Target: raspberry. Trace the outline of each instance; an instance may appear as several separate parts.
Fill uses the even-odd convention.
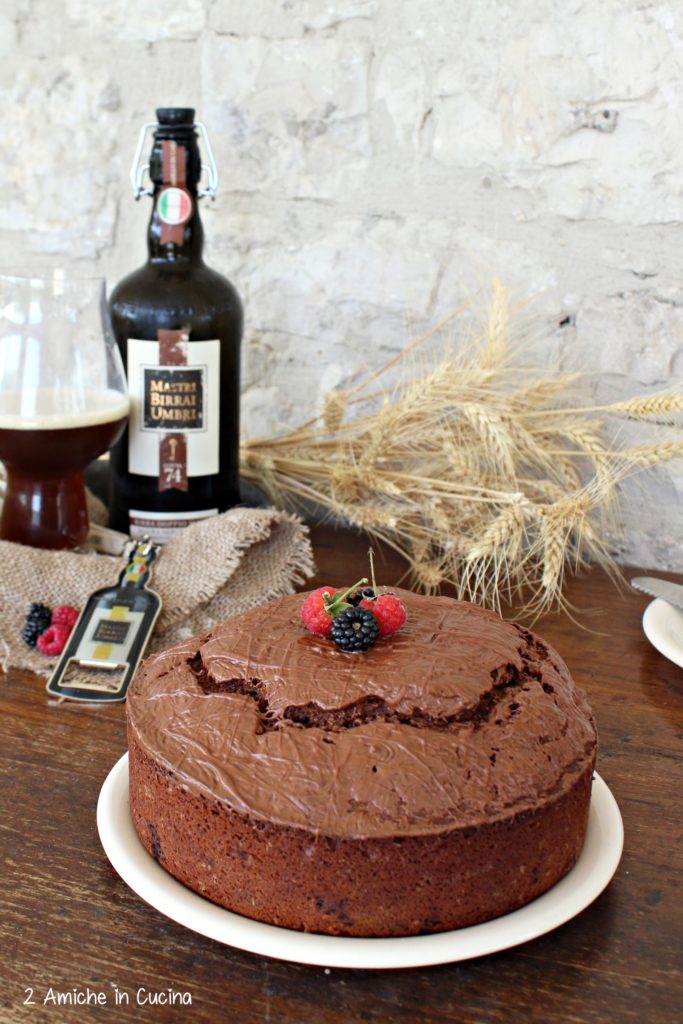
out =
[[[71,630],[78,618],[79,612],[73,607],[65,605],[60,605],[53,610],[50,625],[62,625],[66,626]]]
[[[303,623],[311,632],[324,636],[329,636],[332,626],[333,619],[341,612],[346,610],[349,606],[347,602],[350,595],[368,581],[364,577],[351,587],[341,592],[327,586],[320,587],[308,595],[303,605],[301,614]]]
[[[301,615],[303,623],[307,629],[313,633],[324,636],[329,636],[332,626],[332,618],[325,606],[325,594],[333,598],[336,592],[334,588],[327,586],[323,586],[310,593],[302,606]]]
[[[356,652],[367,651],[377,640],[380,630],[379,624],[373,612],[361,607],[351,607],[336,616],[332,624],[330,636],[341,650],[348,652]]]
[[[406,620],[406,609],[401,600],[393,594],[382,594],[372,600],[364,598],[359,607],[368,609],[372,611],[379,623],[379,637],[388,637],[401,628]]]
[[[71,629],[65,625],[55,624],[48,627],[39,637],[36,644],[37,650],[41,653],[48,656],[55,656],[60,654],[64,648],[70,635]]]

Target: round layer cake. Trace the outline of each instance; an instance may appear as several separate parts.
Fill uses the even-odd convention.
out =
[[[588,704],[556,652],[528,630],[469,603],[396,591],[406,604],[407,622],[400,631],[363,653],[342,653],[330,640],[307,633],[300,620],[304,595],[288,596],[228,620],[207,635],[180,644],[145,661],[128,694],[131,811],[140,840],[161,866],[192,890],[239,914],[292,929],[351,936],[402,936],[453,929],[494,918],[530,902],[558,881],[576,863],[585,838],[597,734]]]

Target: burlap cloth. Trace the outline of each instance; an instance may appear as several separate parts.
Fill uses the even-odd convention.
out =
[[[292,591],[315,572],[307,527],[296,516],[272,509],[238,508],[191,525],[164,546],[158,560],[153,565],[150,587],[160,595],[163,606],[146,654],[209,629],[214,623]],[[41,602],[52,608],[62,603],[81,609],[94,589],[115,585],[126,563],[125,557],[40,550],[0,540],[0,664],[4,667],[26,668],[47,676],[56,662],[27,647],[20,635],[31,602]],[[100,519],[99,506],[88,503],[92,522]]]

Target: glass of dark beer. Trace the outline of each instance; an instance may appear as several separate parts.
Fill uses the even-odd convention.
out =
[[[113,444],[124,430],[129,406],[124,371],[109,323],[104,280],[98,277],[81,277],[59,270],[36,274],[0,274],[0,458],[7,472],[7,486],[0,519],[0,538],[42,548],[74,548],[83,544],[89,532],[83,474],[85,467]]]

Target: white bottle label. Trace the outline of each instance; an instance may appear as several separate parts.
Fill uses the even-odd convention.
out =
[[[170,540],[181,530],[195,522],[218,514],[218,507],[190,512],[170,513],[152,512],[130,508],[129,515],[129,534],[136,539],[147,537],[154,543],[163,544]]]
[[[130,398],[129,439],[129,471],[134,474],[164,479],[162,490],[174,487],[173,473],[189,478],[217,474],[219,469],[220,342],[216,339],[207,341],[181,341],[178,346],[186,355],[185,362],[160,363],[160,341],[128,339],[128,383]],[[183,466],[175,469],[172,456],[177,447],[183,452]],[[163,460],[161,455],[164,437],[169,439]]]

